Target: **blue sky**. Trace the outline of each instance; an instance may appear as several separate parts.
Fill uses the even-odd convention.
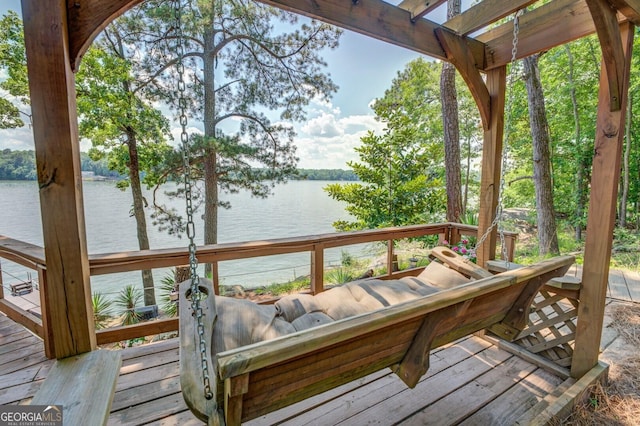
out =
[[[381,123],[376,122],[369,105],[376,98],[382,96],[399,70],[403,69],[406,63],[420,55],[414,52],[352,32],[345,31],[341,39],[339,48],[326,53],[327,70],[339,89],[329,103],[313,102],[309,105],[308,120],[303,123],[293,123],[298,135],[295,140],[301,168],[347,168],[346,161],[358,159],[352,148],[360,144],[360,138],[369,130],[380,132],[383,127]],[[0,148],[23,149],[33,149],[33,142],[30,128],[10,130],[0,130]],[[9,8],[20,13],[20,0],[1,0],[0,5],[0,13],[4,14]]]

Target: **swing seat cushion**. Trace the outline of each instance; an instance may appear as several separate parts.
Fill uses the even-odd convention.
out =
[[[457,272],[439,264],[433,263],[434,267],[427,267],[431,272],[421,274],[423,277],[407,277],[397,280],[366,279],[355,281],[333,288],[314,296],[307,294],[296,294],[285,296],[272,305],[258,305],[247,300],[216,296],[217,323],[213,333],[213,347],[216,353],[283,336],[299,331],[392,306],[438,292],[450,285],[447,279],[456,285],[468,282],[467,278]]]

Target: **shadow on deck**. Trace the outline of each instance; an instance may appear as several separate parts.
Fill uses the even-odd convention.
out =
[[[478,337],[470,337],[432,352],[430,370],[414,390],[409,389],[390,371],[381,371],[253,421],[248,424],[349,424],[358,425],[374,421],[381,424],[512,424],[562,383],[563,379],[498,348]],[[177,338],[138,347],[123,349],[122,354],[123,362],[114,397],[109,424],[201,424],[187,409],[180,392],[178,359],[179,353]],[[53,362],[44,357],[40,340],[5,317],[0,317],[0,404],[27,403],[45,378]]]
[[[315,424],[329,425],[394,424],[433,424],[437,425],[460,424],[510,425],[520,420],[523,424],[545,406],[538,402],[552,398],[569,384],[564,377],[549,372],[517,356],[498,348],[480,337],[471,336],[433,351],[431,355],[431,367],[415,389],[408,389],[403,382],[388,370],[381,371],[247,423],[254,425],[288,424],[292,425]],[[138,425],[142,424],[175,425],[202,424],[188,410],[180,392],[178,339],[172,339],[122,350],[122,364],[108,424]],[[44,357],[42,340],[0,313],[0,405],[28,403],[46,377],[54,361]],[[611,271],[608,295],[615,304],[619,300],[640,301],[640,280],[637,274],[617,271]],[[602,348],[608,347],[616,337],[606,325],[603,331]]]

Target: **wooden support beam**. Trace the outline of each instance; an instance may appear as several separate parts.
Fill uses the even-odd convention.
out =
[[[636,26],[640,25],[640,0],[609,0],[610,4],[615,8],[631,22],[635,24]]]
[[[47,267],[47,284],[41,291],[48,307],[44,312],[53,341],[55,358],[63,358],[93,350],[96,346],[93,318],[82,194],[79,142],[77,128],[75,81],[70,65],[70,56],[68,44],[67,1],[61,0],[44,2],[40,0],[22,0],[22,6],[29,81],[36,157],[46,263]]]
[[[484,138],[481,171],[480,202],[478,225],[478,240],[482,237],[490,227],[495,217],[499,194],[502,162],[505,99],[506,87],[506,65],[487,72],[487,87],[491,100],[491,116],[489,129],[484,132]],[[483,243],[478,247],[477,254],[478,265],[486,269],[488,261],[495,258],[497,230],[493,229]]]
[[[536,2],[538,0],[512,0],[507,4],[502,0],[484,0],[474,5],[464,12],[452,18],[443,24],[446,27],[461,35],[465,35],[485,27],[515,12]]]
[[[483,124],[484,130],[488,130],[490,125],[491,107],[491,99],[485,83],[479,72],[472,53],[468,47],[467,40],[444,28],[437,28],[435,33],[447,55],[447,59],[454,65],[465,81],[478,107]]]
[[[316,19],[418,52],[442,60],[446,60],[446,55],[433,31],[441,26],[426,19],[419,19],[412,23],[409,12],[382,0],[368,0],[364,2],[357,2],[338,0],[320,0],[310,1],[288,0],[258,0],[264,3]],[[475,58],[474,62],[483,66],[485,62],[484,58],[485,52],[484,45],[474,40],[469,40],[470,48]]]
[[[595,32],[595,26],[586,2],[582,0],[554,0],[535,9],[521,16],[517,58],[522,58],[569,42]],[[474,37],[479,41],[485,43],[487,51],[486,58],[486,70],[505,65],[511,61],[512,53],[513,26],[510,22]]]
[[[414,22],[432,11],[442,4],[446,2],[446,0],[404,0],[397,6],[400,8],[409,11],[411,14],[411,20]]]
[[[622,44],[625,56],[624,64],[619,64],[623,71],[621,108],[615,112],[611,110],[607,73],[608,69],[602,64],[600,83],[596,130],[595,150],[592,169],[591,186],[584,257],[582,285],[580,291],[580,301],[575,344],[571,373],[574,378],[581,377],[597,364],[602,330],[613,233],[615,222],[622,147],[625,123],[625,111],[627,102],[630,66],[632,54],[634,27],[630,24],[623,24],[621,28]]]
[[[82,56],[86,51],[95,37],[113,20],[134,6],[145,0],[112,0],[108,1],[100,0],[75,0],[68,2],[69,47],[71,66],[74,71],[77,71]]]
[[[602,60],[603,64],[607,69],[607,74],[610,100],[609,102],[611,111],[618,111],[621,107],[621,100],[622,82],[624,71],[624,55],[619,26],[616,16],[616,10],[612,9],[607,0],[586,0],[588,6],[594,21],[602,52]]]

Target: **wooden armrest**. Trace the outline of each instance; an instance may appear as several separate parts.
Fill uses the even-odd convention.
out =
[[[119,352],[106,350],[96,350],[87,353],[58,360],[53,367],[32,400],[30,405],[62,405],[63,423],[71,425],[102,425],[106,424],[109,414],[121,363],[121,356]]]
[[[580,290],[581,284],[581,279],[577,277],[569,275],[553,278],[548,281],[546,285],[550,287],[566,290]]]
[[[517,269],[523,267],[523,265],[517,263],[511,262],[506,262],[503,260],[488,260],[487,263],[487,268],[490,272],[495,273],[505,272],[504,271]]]
[[[430,253],[430,255],[436,258],[453,269],[473,279],[480,279],[492,276],[492,274],[488,271],[475,264],[469,260],[459,255],[446,247],[439,246],[433,248]]]

